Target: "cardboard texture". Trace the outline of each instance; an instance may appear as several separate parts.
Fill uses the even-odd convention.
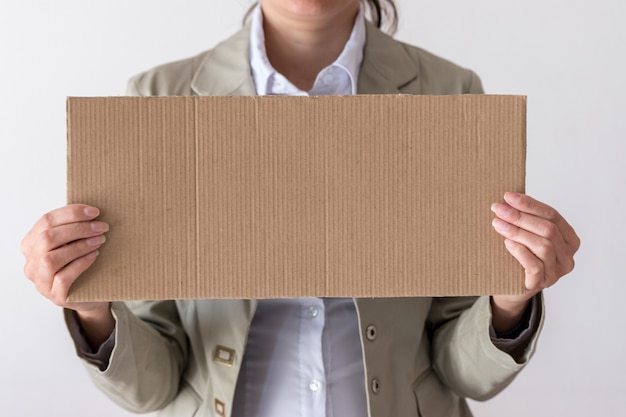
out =
[[[87,203],[101,208],[101,219],[112,226],[98,260],[72,285],[70,300],[184,299],[189,298],[262,298],[314,296],[369,297],[467,295],[523,292],[523,270],[504,248],[503,239],[492,230],[490,204],[501,200],[505,191],[524,192],[526,99],[519,96],[430,96],[386,95],[378,96],[278,97],[160,97],[68,98],[68,203]]]

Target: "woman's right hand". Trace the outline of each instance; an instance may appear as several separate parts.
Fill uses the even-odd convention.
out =
[[[102,309],[102,305],[107,303],[82,303],[68,302],[67,298],[69,289],[76,279],[93,264],[99,253],[98,249],[105,241],[104,233],[108,231],[109,227],[106,223],[94,220],[100,214],[97,208],[81,204],[73,204],[52,211],[42,216],[24,238],[21,245],[21,250],[25,257],[25,264],[24,271],[27,278],[33,283],[39,292],[58,306],[78,311],[89,311]]]
[[[100,211],[94,207],[82,204],[71,204],[45,214],[33,227],[22,241],[21,249],[25,257],[24,271],[27,278],[32,281],[39,292],[58,306],[76,311],[78,317],[89,341],[92,346],[97,346],[110,334],[114,327],[114,321],[110,311],[110,302],[67,302],[68,291],[77,278],[94,263],[99,253],[98,249],[105,241],[105,234],[109,229],[109,224],[96,220]]]

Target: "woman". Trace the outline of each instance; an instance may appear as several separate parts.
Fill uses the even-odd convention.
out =
[[[572,270],[579,239],[572,228],[554,209],[527,196],[507,192],[504,204],[494,203],[494,229],[505,237],[504,245],[526,270],[526,294],[518,296],[499,296],[468,298],[233,300],[193,300],[123,303],[67,303],[68,288],[96,259],[109,225],[98,221],[98,208],[74,204],[44,214],[25,238],[21,247],[26,257],[25,273],[43,295],[65,309],[66,319],[79,353],[97,386],[120,405],[135,411],[161,410],[162,415],[183,416],[323,416],[471,416],[464,398],[487,399],[503,389],[527,363],[533,352],[543,316],[541,291]],[[356,0],[263,0],[252,14],[251,24],[213,49],[192,58],[160,66],[130,80],[130,95],[179,95],[334,94],[375,93],[444,94],[482,93],[481,83],[475,74],[424,51],[392,40],[363,18],[363,6]]]

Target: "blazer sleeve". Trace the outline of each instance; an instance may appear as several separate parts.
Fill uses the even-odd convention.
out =
[[[490,337],[491,311],[489,296],[473,297],[437,298],[433,299],[428,321],[432,339],[433,367],[441,380],[459,396],[480,400],[485,400],[494,396],[507,386],[526,365],[534,353],[539,332],[543,324],[543,297],[541,293],[536,296],[538,319],[532,324],[530,341],[517,360],[494,345]]]
[[[98,365],[88,361],[83,361],[89,375],[97,387],[116,403],[126,409],[135,412],[148,412],[161,409],[171,402],[179,392],[179,385],[188,355],[188,341],[182,326],[175,301],[153,301],[151,302],[113,302],[111,310],[116,322],[114,337],[115,342],[107,367],[102,371]]]

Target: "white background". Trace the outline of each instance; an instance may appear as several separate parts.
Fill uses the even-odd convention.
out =
[[[487,403],[471,403],[477,416],[622,416],[626,369],[624,313],[626,230],[626,5],[623,0],[525,0],[399,0],[400,29],[396,36],[477,71],[488,92],[528,95],[528,193],[556,206],[576,228],[583,242],[575,271],[546,293],[547,319],[537,354],[524,373],[503,393]],[[123,94],[127,77],[152,66],[191,55],[208,48],[238,29],[248,1],[183,0],[25,1],[3,2],[0,8],[0,269],[2,283],[0,310],[0,416],[127,416],[93,387],[75,356],[59,310],[37,294],[22,273],[21,238],[42,213],[65,203],[65,96]]]

